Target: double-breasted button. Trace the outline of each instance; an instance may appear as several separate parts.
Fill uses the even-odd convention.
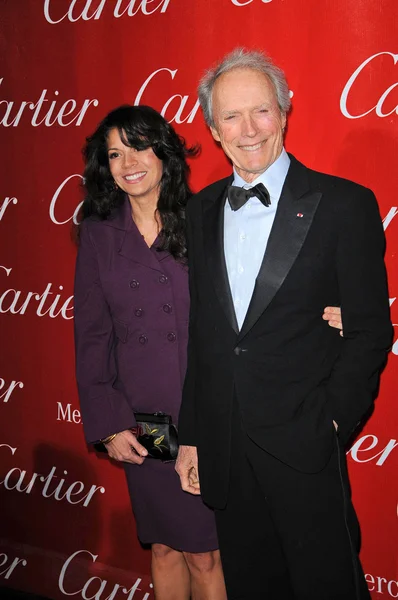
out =
[[[129,283],[131,284],[129,284],[132,289],[138,289],[140,285],[139,281],[138,281],[134,279]]]
[[[168,279],[169,278],[165,275],[163,274],[159,276],[159,281],[162,285],[163,284],[167,283]]]
[[[176,340],[176,334],[174,332],[170,332],[167,334],[167,338],[169,342],[175,342]]]
[[[170,304],[167,304],[163,305],[163,311],[166,313],[171,313],[172,311],[172,306]]]
[[[136,317],[142,317],[144,313],[143,309],[139,308],[135,310],[134,313]]]
[[[145,345],[148,341],[148,340],[147,336],[143,335],[140,335],[138,339],[140,344]]]

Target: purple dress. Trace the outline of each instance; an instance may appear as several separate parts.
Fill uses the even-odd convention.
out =
[[[103,221],[89,219],[83,222],[76,268],[75,299],[76,372],[85,433],[88,441],[92,442],[111,434],[135,426],[134,412],[151,412],[162,411],[173,416],[173,422],[177,423],[186,366],[186,352],[188,333],[189,296],[187,268],[174,260],[169,253],[157,251],[155,245],[149,248],[131,218],[130,202],[126,201],[114,218]],[[132,504],[140,540],[145,543],[161,543],[176,549],[191,552],[204,552],[216,549],[218,545],[213,512],[203,504],[200,496],[193,496],[182,491],[173,463],[162,463],[154,459],[147,458],[142,465],[124,464]]]

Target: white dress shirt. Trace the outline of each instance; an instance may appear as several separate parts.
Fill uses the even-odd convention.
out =
[[[248,189],[261,182],[265,185],[270,195],[271,203],[269,207],[265,207],[257,197],[250,198],[243,207],[233,212],[227,200],[224,209],[224,249],[226,265],[232,297],[239,329],[242,327],[250,302],[259,270],[262,262],[283,186],[290,164],[289,156],[283,148],[281,154],[273,164],[250,184],[244,181],[234,169],[234,178],[233,185]]]

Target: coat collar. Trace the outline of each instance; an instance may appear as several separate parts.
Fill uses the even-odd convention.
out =
[[[130,229],[132,220],[131,209],[131,205],[126,194],[122,204],[118,208],[114,209],[109,217],[102,222],[105,226],[123,230],[126,231]]]
[[[156,270],[162,271],[160,262],[171,256],[167,251],[156,251],[157,240],[155,240],[153,247],[149,248],[134,222],[132,218],[130,202],[126,196],[122,205],[111,214],[109,218],[102,222],[105,226],[120,230],[122,233],[120,245],[117,252],[130,260]]]

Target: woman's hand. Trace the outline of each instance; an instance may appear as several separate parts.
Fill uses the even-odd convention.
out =
[[[340,329],[340,335],[343,336],[343,328],[341,316],[341,309],[338,307],[325,307],[323,315],[323,319],[328,321],[328,325],[335,328]]]
[[[146,449],[139,443],[135,435],[128,429],[117,434],[115,438],[110,442],[106,446],[108,454],[112,459],[133,464],[142,464],[144,461],[148,453]]]

